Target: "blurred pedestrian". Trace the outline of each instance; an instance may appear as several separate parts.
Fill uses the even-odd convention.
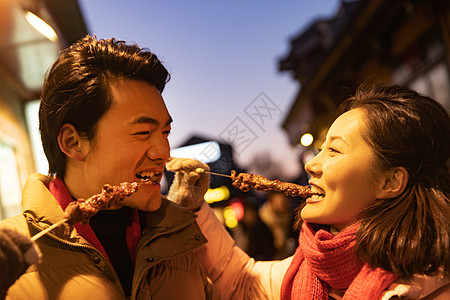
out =
[[[241,247],[242,247],[245,252],[256,260],[272,260],[276,252],[276,249],[272,233],[270,229],[261,219],[258,212],[259,208],[258,204],[255,198],[249,197],[244,200],[244,215],[239,223],[237,231],[241,231],[243,236],[244,241]]]
[[[292,207],[292,198],[284,194],[285,193],[270,191],[272,192],[268,192],[267,199],[259,210],[259,215],[261,219],[270,229],[274,238],[274,242],[277,252],[274,258],[281,259],[293,254],[294,249],[289,246],[295,243],[288,243],[289,238],[294,235],[293,231],[294,217],[294,211]]]

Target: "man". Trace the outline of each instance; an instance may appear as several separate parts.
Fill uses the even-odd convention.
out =
[[[101,192],[103,184],[117,185],[123,182],[145,181],[134,194],[106,210],[101,211],[91,218],[89,225],[76,224],[72,226],[65,223],[36,241],[42,253],[42,263],[30,267],[8,291],[9,299],[208,299],[216,296],[201,266],[191,251],[207,242],[196,223],[194,214],[175,205],[161,196],[159,183],[170,152],[168,137],[172,120],[161,95],[170,75],[155,55],[149,51],[114,39],[102,40],[87,36],[64,51],[49,71],[44,82],[39,113],[42,143],[49,163],[49,176],[33,174],[26,183],[23,193],[24,214],[0,222],[2,226],[10,226],[27,235],[31,236],[62,219],[69,203],[77,199],[86,199]]]

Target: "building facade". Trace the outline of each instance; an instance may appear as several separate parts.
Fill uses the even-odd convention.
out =
[[[56,58],[59,50],[66,47],[86,34],[87,30],[77,0],[1,0],[0,5],[0,219],[16,214],[21,211],[20,201],[22,188],[28,175],[36,171],[29,131],[26,115],[26,108],[30,103],[39,99],[43,80],[45,72]],[[43,25],[43,20],[48,25]],[[41,33],[38,29],[46,34]]]
[[[290,52],[278,62],[280,71],[291,73],[301,86],[300,91],[294,100],[290,110],[282,125],[287,134],[292,145],[297,145],[302,135],[309,131],[315,138],[313,148],[322,143],[327,129],[335,117],[337,107],[344,99],[353,94],[357,87],[374,84],[397,84],[407,86],[434,98],[450,110],[450,2],[443,0],[362,0],[360,1],[342,1],[340,7],[334,16],[326,19],[316,20],[298,36],[292,38]]]

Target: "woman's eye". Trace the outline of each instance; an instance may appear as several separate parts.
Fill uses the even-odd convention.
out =
[[[330,147],[327,149],[331,152],[336,153],[340,153],[337,149]]]
[[[170,135],[171,131],[172,130],[168,130],[166,131],[165,131],[162,133],[168,136]]]

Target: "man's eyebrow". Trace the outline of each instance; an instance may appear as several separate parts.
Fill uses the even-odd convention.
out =
[[[145,124],[145,123],[153,125],[159,125],[160,123],[159,121],[151,117],[145,116],[139,116],[139,117],[130,122],[130,124]],[[169,118],[165,125],[166,126],[170,125],[173,121],[172,117],[169,116]]]

